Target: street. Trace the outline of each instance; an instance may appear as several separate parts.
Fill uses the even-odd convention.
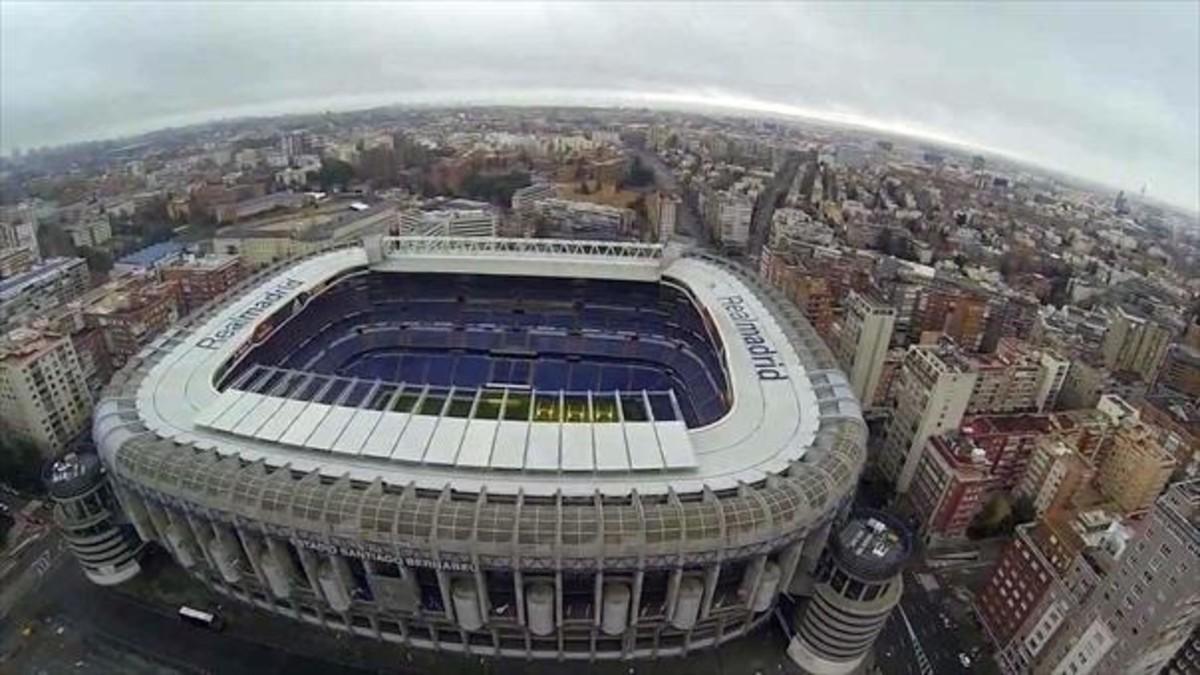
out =
[[[889,618],[876,644],[876,664],[884,675],[938,675],[960,673],[998,674],[999,670],[991,656],[991,647],[977,625],[970,604],[970,590],[990,567],[990,562],[985,564],[975,563],[956,569],[940,571],[935,575],[927,571],[913,570],[904,574],[905,588],[901,603]]]

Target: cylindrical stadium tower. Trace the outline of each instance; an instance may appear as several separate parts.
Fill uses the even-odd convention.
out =
[[[71,453],[48,463],[43,471],[43,479],[54,505],[53,514],[55,523],[68,546],[90,580],[101,585],[114,585],[130,579],[140,571],[138,557],[144,544],[132,527],[125,522],[125,516],[105,475],[105,469],[96,455]]]
[[[895,517],[878,511],[858,511],[831,538],[817,569],[812,597],[802,611],[788,653],[794,661],[812,675],[846,675],[857,670],[903,592],[902,571],[913,550],[913,540],[907,528]]]

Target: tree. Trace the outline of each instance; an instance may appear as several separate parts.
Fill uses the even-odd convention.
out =
[[[1032,499],[1028,496],[1021,496],[1013,503],[1011,513],[1013,527],[1034,521],[1037,517],[1037,512],[1036,507]]]
[[[643,165],[640,157],[635,156],[632,162],[625,178],[622,182],[622,187],[642,187],[653,184],[654,180],[654,172]]]
[[[309,177],[309,181],[314,181],[321,185],[322,190],[329,191],[335,191],[344,190],[355,177],[355,170],[349,163],[333,158],[323,158],[321,164],[321,168]]]
[[[0,428],[0,480],[14,488],[28,492],[41,492],[42,488],[40,476],[44,459],[36,444],[30,439],[18,436],[8,429]]]
[[[7,535],[15,521],[8,515],[0,512],[0,550],[3,550],[6,545]]]
[[[461,191],[462,195],[474,199],[488,201],[506,208],[511,207],[511,199],[514,192],[518,189],[528,186],[531,182],[530,175],[523,171],[516,170],[503,174],[488,174],[476,172],[470,174],[463,181]]]
[[[78,254],[84,258],[90,271],[94,274],[104,274],[110,271],[113,266],[113,262],[111,253],[103,249],[96,249],[89,247],[80,247]]]
[[[45,256],[75,256],[75,247],[72,238],[61,226],[55,223],[45,223],[37,229],[36,235],[39,248]]]
[[[968,526],[966,533],[969,539],[980,539],[992,537],[1002,533],[1006,530],[1011,531],[1012,508],[1005,495],[996,495],[985,504]]]

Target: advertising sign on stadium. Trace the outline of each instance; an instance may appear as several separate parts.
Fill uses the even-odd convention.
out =
[[[237,314],[230,318],[216,332],[202,338],[197,342],[197,346],[207,349],[217,349],[225,342],[239,333],[264,314],[281,299],[288,297],[293,290],[304,285],[303,281],[288,277],[273,288],[266,291],[253,303]]]
[[[776,358],[778,353],[767,340],[759,326],[759,319],[747,308],[745,299],[739,295],[718,297],[722,307],[733,322],[750,355],[751,364],[760,380],[788,380],[785,364]]]
[[[418,556],[398,554],[395,550],[384,546],[372,544],[368,542],[336,543],[293,537],[291,540],[296,547],[331,555],[340,555],[379,562],[400,564],[410,568],[415,567],[438,569],[447,571],[466,572],[474,571],[475,567],[472,563],[448,560],[435,560]]]

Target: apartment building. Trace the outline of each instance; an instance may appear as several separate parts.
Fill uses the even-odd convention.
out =
[[[927,542],[965,537],[968,527],[998,486],[998,480],[994,478],[985,451],[961,434],[951,433],[930,438],[926,449],[921,455],[908,496],[911,507],[921,523],[921,533]]]
[[[894,482],[897,492],[906,493],[917,468],[921,452],[929,438],[959,428],[977,377],[952,343],[944,340],[932,345],[916,345],[909,348],[892,391],[897,405],[886,429],[877,465],[884,475]]]
[[[988,355],[976,355],[969,357],[972,369],[977,373],[976,383],[967,406],[967,414],[1028,412],[1038,409],[1038,398],[1043,372],[1038,353],[1019,340],[1005,338],[1000,340],[996,353]]]
[[[975,445],[983,450],[991,467],[992,475],[998,480],[1000,488],[1007,491],[1015,487],[1024,474],[1035,447],[1052,432],[1053,426],[1048,415],[1028,414],[1012,415],[988,415],[965,418],[961,425],[961,433],[970,438]]]
[[[1145,381],[1152,380],[1173,337],[1173,331],[1168,327],[1150,318],[1136,315],[1119,306],[1110,309],[1108,328],[1103,339],[1102,352],[1104,365],[1111,370],[1121,370],[1135,372]]]
[[[844,299],[842,319],[833,331],[831,346],[842,368],[848,375],[853,390],[865,409],[875,406],[878,400],[877,393],[895,322],[895,309],[877,298],[851,290]]]
[[[459,237],[493,237],[497,236],[498,219],[494,211],[481,209],[447,209],[434,211],[411,210],[400,212],[400,234],[405,235]]]
[[[90,276],[85,261],[81,258],[49,258],[25,271],[0,281],[0,330],[7,326],[13,326],[43,314],[48,310],[83,294],[89,286]]]
[[[30,249],[23,247],[2,247],[0,251],[0,280],[9,278],[25,272],[32,268],[36,261],[35,255]]]
[[[69,338],[53,331],[18,328],[0,337],[0,421],[0,434],[12,433],[32,439],[48,457],[63,450],[88,427],[92,402],[76,353]]]
[[[1153,430],[1148,425],[1132,422],[1121,425],[1116,431],[1108,448],[1101,456],[1095,481],[1097,488],[1117,505],[1124,514],[1135,514],[1149,510],[1168,482],[1176,465],[1175,458],[1160,445]]]
[[[1174,484],[1155,504],[1133,538],[1121,548],[1110,565],[1097,565],[1099,579],[1067,617],[1030,669],[1034,674],[1089,673],[1097,675],[1149,675],[1160,672],[1188,640],[1200,621],[1200,586],[1196,582],[1200,561],[1200,480]],[[1092,563],[1087,555],[1079,555],[1080,562]]]
[[[186,256],[181,260],[162,268],[161,275],[164,281],[177,283],[179,290],[184,314],[190,313],[217,297],[238,283],[246,272],[238,255],[211,254],[203,257]]]
[[[120,278],[107,284],[83,310],[84,319],[88,326],[99,329],[103,335],[106,348],[114,367],[121,367],[146,344],[177,321],[183,314],[183,302],[177,281],[158,281],[153,275],[135,275]]]
[[[1039,439],[1030,455],[1026,469],[1015,489],[1015,495],[1031,498],[1039,517],[1050,510],[1067,508],[1077,493],[1091,482],[1096,472],[1095,467],[1070,444],[1057,437],[1048,436]]]

